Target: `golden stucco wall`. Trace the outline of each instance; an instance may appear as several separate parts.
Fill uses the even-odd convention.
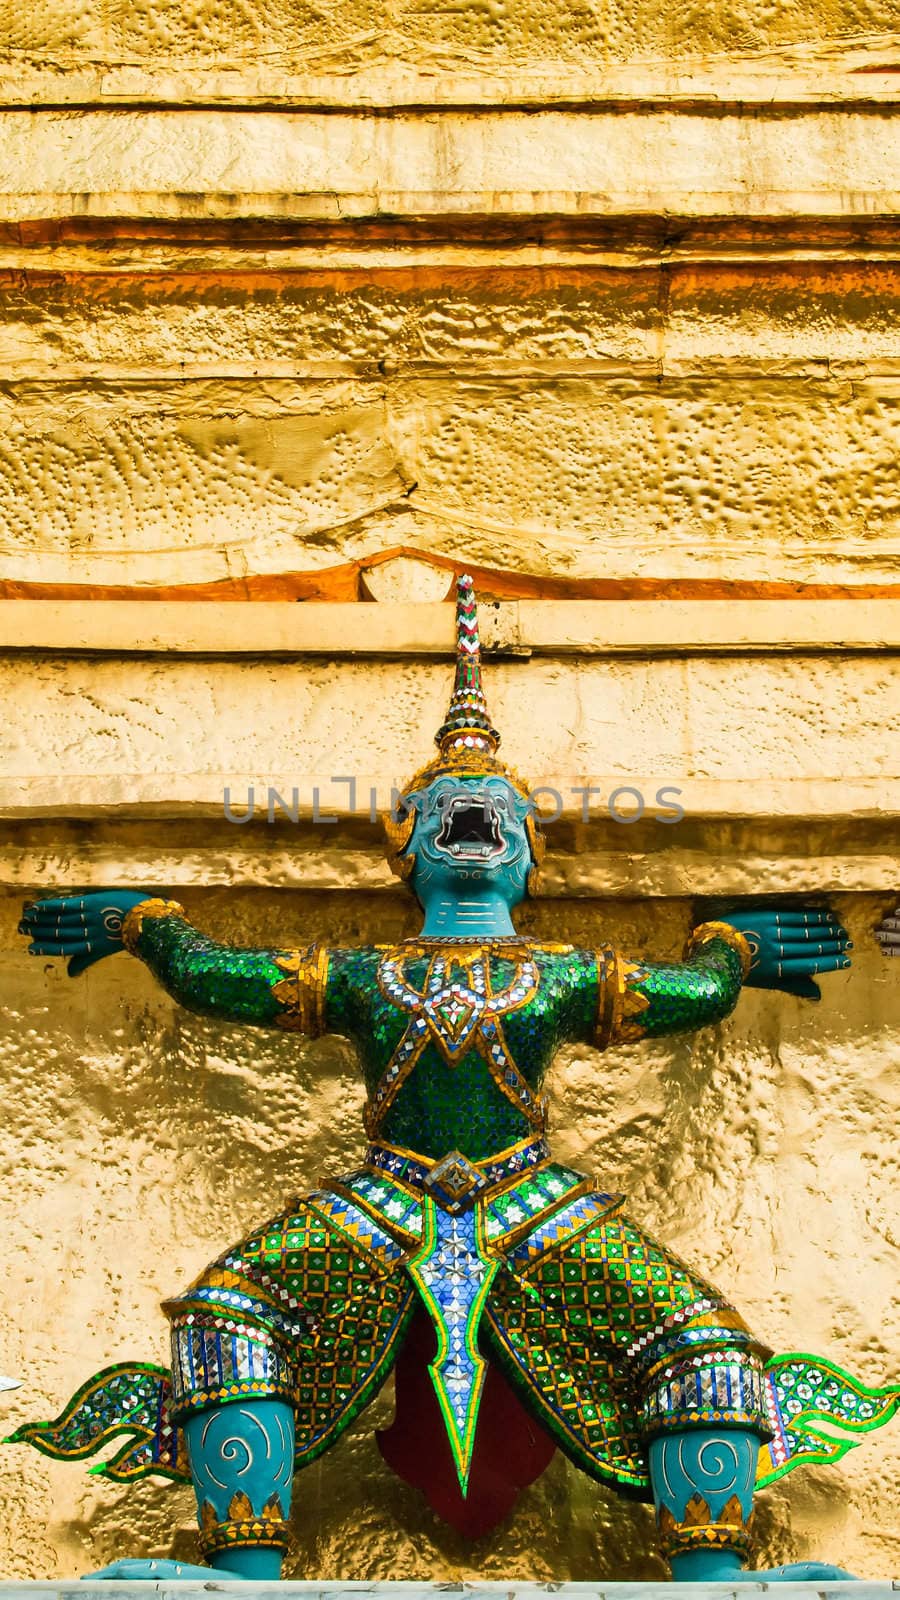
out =
[[[87,884],[169,886],[207,929],[241,941],[381,938],[414,926],[366,820],[350,816],[328,778],[352,771],[383,795],[425,757],[448,677],[450,571],[476,566],[492,651],[487,685],[512,763],[565,791],[566,814],[552,832],[544,898],[523,921],[540,932],[676,955],[698,894],[828,891],[856,939],[853,970],[827,980],[822,1006],[748,993],[731,1021],[697,1040],[562,1057],[552,1081],[558,1152],[628,1192],[635,1216],[722,1284],[771,1344],[834,1356],[876,1383],[896,1376],[899,1239],[895,1138],[900,1060],[900,972],[878,955],[871,929],[897,898],[900,804],[898,562],[897,141],[895,8],[885,0],[552,6],[541,0],[416,5],[47,0],[0,5],[0,1034],[4,1320],[0,1365],[24,1384],[0,1401],[9,1423],[50,1413],[92,1369],[115,1359],[166,1355],[159,1299],[290,1192],[357,1158],[360,1093],[344,1046],[247,1035],[178,1013],[137,964],[118,957],[71,984],[57,964],[29,959],[15,929],[22,894]],[[390,1411],[387,1392],[342,1445],[297,1481],[293,1575],[315,1577],[658,1578],[649,1517],[555,1462],[493,1538],[467,1549],[382,1469],[370,1429]],[[196,1552],[189,1495],[160,1485],[126,1492],[21,1449],[0,1452],[0,1561],[9,1577],[73,1575],[116,1555]],[[759,1558],[828,1557],[872,1578],[892,1571],[899,1543],[900,1426],[871,1439],[835,1469],[799,1472],[760,1500]],[[571,785],[679,785],[689,814],[677,827],[580,819]],[[301,788],[303,825],[225,824],[222,788]],[[317,782],[340,820],[315,830],[307,812]]]
[[[887,583],[895,574],[900,427],[896,397],[897,271],[883,262],[767,263],[588,263],[578,251],[526,267],[483,245],[466,251],[433,247],[420,266],[377,249],[369,269],[275,264],[267,272],[238,270],[232,253],[216,252],[219,272],[151,271],[132,255],[115,274],[99,258],[66,252],[62,272],[46,277],[18,251],[8,270],[0,344],[8,385],[0,422],[2,581],[163,586],[322,570],[397,546],[546,578]]]

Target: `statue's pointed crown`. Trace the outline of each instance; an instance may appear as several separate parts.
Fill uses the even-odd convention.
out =
[[[458,578],[456,588],[456,658],[453,688],[445,717],[435,736],[439,756],[415,774],[403,788],[402,794],[407,795],[425,787],[436,778],[446,775],[462,777],[496,774],[506,778],[520,793],[527,797],[528,786],[496,756],[501,736],[491,721],[483,688],[478,618],[472,577],[464,574]]]
[[[454,684],[446,716],[434,738],[443,757],[449,758],[458,752],[479,751],[495,754],[500,742],[500,735],[491,722],[483,689],[477,610],[472,577],[463,574],[457,581],[456,612],[456,662]]]
[[[416,806],[405,807],[402,803],[440,777],[470,778],[494,775],[502,777],[525,799],[530,801],[529,785],[496,756],[501,737],[490,719],[483,688],[477,613],[472,578],[464,574],[457,579],[456,612],[456,662],[453,688],[445,717],[434,738],[440,754],[417,773],[404,785],[399,797],[401,816],[384,816],[388,861],[392,871],[402,878],[411,877],[415,858],[408,849],[416,822]],[[525,820],[534,863],[529,880],[529,892],[535,893],[544,841],[532,809]]]

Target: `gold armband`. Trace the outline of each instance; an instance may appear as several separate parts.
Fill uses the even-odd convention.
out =
[[[690,936],[685,949],[685,958],[689,959],[702,945],[716,938],[723,940],[737,953],[741,962],[743,978],[746,978],[752,963],[752,952],[746,937],[738,930],[726,922],[720,921],[708,921],[695,928]]]
[[[632,962],[610,947],[602,947],[596,951],[598,982],[598,1004],[594,1043],[602,1050],[612,1043],[633,1042],[643,1038],[645,1030],[636,1019],[649,1007],[649,999],[634,986],[645,976],[645,968],[639,963]]]
[[[272,993],[283,1010],[275,1020],[277,1026],[287,1031],[296,1031],[315,1039],[325,1031],[325,1000],[328,966],[328,951],[315,943],[305,950],[274,956],[275,964],[288,975],[272,986]]]
[[[184,917],[186,913],[180,903],[159,898],[149,898],[140,902],[129,911],[123,921],[122,928],[122,939],[124,947],[132,954],[136,954],[136,948],[142,929],[143,919],[176,915]]]
[[[714,1517],[706,1500],[696,1491],[688,1501],[682,1518],[678,1521],[667,1506],[662,1506],[657,1517],[658,1534],[663,1554],[668,1558],[695,1550],[728,1550],[745,1557],[750,1547],[750,1520],[745,1518],[739,1497],[734,1494]]]

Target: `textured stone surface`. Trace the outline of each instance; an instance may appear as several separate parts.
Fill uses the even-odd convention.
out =
[[[330,1038],[311,1045],[216,1025],[176,1011],[139,965],[120,955],[72,983],[59,964],[29,958],[15,930],[19,898],[6,897],[2,910],[3,1029],[0,1044],[3,1254],[8,1296],[3,1366],[25,1385],[2,1400],[8,1424],[50,1413],[90,1371],[113,1359],[165,1357],[165,1326],[157,1302],[286,1196],[357,1159],[361,1094],[349,1051]],[[629,1047],[606,1059],[584,1049],[565,1052],[553,1072],[557,1153],[627,1191],[636,1218],[704,1269],[735,1299],[764,1337],[780,1349],[811,1348],[882,1382],[897,1372],[897,1032],[900,988],[870,936],[888,898],[847,896],[836,901],[855,941],[853,970],[828,978],[820,1007],[784,997],[745,994],[733,1020],[695,1040]],[[312,1578],[662,1578],[665,1569],[650,1552],[650,1514],[599,1489],[557,1459],[496,1536],[470,1547],[439,1526],[415,1494],[385,1473],[370,1430],[391,1414],[386,1394],[341,1446],[298,1480],[292,1573]],[[189,1496],[164,1485],[125,1491],[18,1448],[0,1452],[4,1502],[3,1563],[7,1577],[73,1575],[120,1554],[162,1553],[197,1558]],[[811,1555],[873,1577],[892,1569],[900,1435],[895,1427],[864,1444],[837,1468],[806,1470],[760,1497],[758,1556],[764,1562]],[[194,918],[212,933],[242,942],[383,939],[414,930],[412,901],[341,895],[180,891]],[[522,925],[536,932],[676,956],[690,921],[687,901],[615,904],[556,901],[528,908]]]
[[[896,268],[884,263],[742,266],[487,268],[435,261],[421,268],[277,272],[194,272],[99,271],[84,255],[71,259],[69,275],[10,273],[0,307],[0,356],[19,380],[0,390],[0,577],[21,581],[173,584],[295,569],[320,570],[400,544],[494,567],[557,577],[698,577],[885,582],[895,576],[897,528]]]
[[[494,381],[435,378],[234,381],[38,384],[8,387],[0,423],[1,576],[25,580],[124,583],[196,582],[255,572],[321,569],[401,543],[484,565],[569,577],[618,576],[889,580],[894,575],[900,427],[891,378],[838,383],[826,374],[799,385],[795,379],[585,377],[574,375]]]
[[[443,662],[303,662],[286,669],[270,661],[52,659],[8,658],[0,663],[0,687],[7,712],[0,737],[7,798],[15,781],[26,787],[42,777],[67,781],[73,803],[83,781],[112,775],[129,786],[133,804],[142,800],[142,782],[208,777],[213,802],[217,779],[265,781],[271,777],[326,783],[336,771],[405,780],[427,757],[446,702],[448,669]],[[887,657],[822,657],[811,674],[808,659],[556,660],[493,663],[490,678],[491,713],[506,735],[503,752],[513,766],[528,766],[530,781],[645,781],[696,783],[773,784],[781,780],[894,780],[900,775],[896,723],[899,659]],[[515,735],[527,708],[528,734]]]
[[[374,250],[370,262],[349,247],[315,259],[311,250],[286,251],[291,267],[261,252],[210,249],[204,271],[192,251],[182,263],[151,247],[144,253],[120,248],[115,272],[88,250],[53,251],[33,261],[30,269],[3,273],[0,357],[20,375],[41,379],[72,377],[315,377],[390,372],[465,370],[489,378],[504,370],[584,375],[647,372],[661,378],[678,375],[799,376],[852,380],[868,372],[893,373],[897,358],[895,326],[900,309],[900,270],[891,260],[768,261],[764,275],[753,261],[679,261],[674,239],[671,260],[606,262],[575,251],[533,250],[517,262],[499,252],[412,250],[401,256]]]
[[[39,58],[50,53],[70,62],[99,58],[114,66],[149,57],[193,57],[202,62],[247,62],[264,42],[278,65],[296,68],[297,59],[353,67],[368,56],[472,63],[558,60],[601,64],[632,57],[701,56],[715,52],[756,51],[818,39],[892,31],[896,19],[890,0],[803,0],[791,8],[762,9],[742,0],[701,0],[662,11],[645,0],[614,0],[592,7],[557,7],[544,0],[508,7],[485,0],[469,0],[450,8],[440,0],[415,5],[407,0],[375,5],[374,0],[350,0],[345,6],[323,9],[303,0],[248,0],[226,7],[217,0],[200,0],[190,7],[173,0],[134,5],[124,0],[50,0],[29,9],[6,0],[0,13],[0,38],[8,51],[21,51]]]

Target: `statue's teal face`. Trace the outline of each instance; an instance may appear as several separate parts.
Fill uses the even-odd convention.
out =
[[[437,896],[464,897],[467,890],[477,894],[489,891],[513,906],[523,900],[533,860],[525,819],[534,814],[533,804],[518,793],[506,779],[497,774],[478,777],[441,777],[406,798],[408,806],[416,812],[415,826],[406,850],[416,858],[410,883],[422,905]]]

